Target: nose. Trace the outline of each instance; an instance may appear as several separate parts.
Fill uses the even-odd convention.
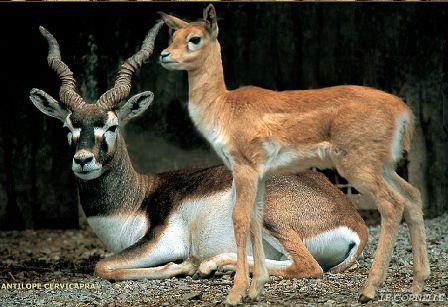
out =
[[[93,153],[90,152],[85,150],[81,150],[75,154],[73,159],[75,163],[80,165],[82,167],[87,164],[93,161],[94,157]]]
[[[170,55],[170,52],[166,50],[163,50],[161,53],[160,58],[160,62],[164,62],[169,61],[168,59]]]
[[[74,158],[75,163],[80,164],[82,166],[83,166],[88,163],[92,161],[93,160],[93,156],[89,157],[88,157],[81,159],[83,158]]]

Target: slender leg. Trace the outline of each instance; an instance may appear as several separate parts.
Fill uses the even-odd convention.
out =
[[[282,245],[290,258],[284,261],[280,261],[267,259],[264,261],[269,274],[291,278],[300,278],[319,277],[323,275],[323,270],[308,250],[297,232],[282,225],[273,229],[271,233]],[[212,271],[216,270],[220,267],[224,267],[227,269],[235,270],[235,266],[237,266],[237,255],[234,253],[224,253],[205,260],[199,265],[198,273],[203,277],[210,275]],[[254,261],[252,257],[248,257],[249,260],[248,264],[250,270],[254,270]]]
[[[282,229],[280,231],[276,229],[274,234],[289,255],[293,262],[289,267],[277,271],[273,271],[273,274],[279,276],[285,276],[290,278],[319,277],[323,275],[323,270],[306,247],[298,233],[291,229]]]
[[[258,174],[252,167],[245,165],[233,165],[233,187],[235,195],[235,203],[232,216],[233,218],[235,238],[237,247],[237,261],[236,274],[234,280],[234,284],[227,298],[227,303],[231,305],[235,305],[241,302],[246,293],[249,283],[249,274],[246,251],[246,247],[253,208],[257,192],[258,179]]]
[[[180,275],[193,275],[197,271],[198,265],[198,261],[193,258],[187,258],[186,260],[179,264],[172,263],[172,262],[162,266],[147,268],[117,268],[111,271],[106,268],[107,264],[100,261],[95,268],[96,274],[102,277],[113,280],[126,280],[149,279],[165,279],[173,277]]]
[[[310,278],[322,276],[323,271],[317,262],[306,248],[302,241],[297,234],[292,230],[285,233],[279,240],[285,248],[291,258],[291,259],[281,261],[268,259],[264,261],[269,274],[290,278]],[[207,259],[202,262],[198,268],[198,272],[201,277],[209,276],[211,273],[219,268],[223,268],[234,271],[237,264],[237,254],[233,253],[225,253]],[[254,271],[254,258],[249,256],[248,259],[249,270]]]
[[[263,214],[265,187],[264,179],[260,179],[258,183],[257,193],[250,225],[250,234],[254,258],[253,276],[248,293],[251,299],[257,299],[263,289],[264,284],[269,280],[269,274],[265,265],[265,257],[262,240],[263,218]]]
[[[421,196],[418,190],[394,172],[390,172],[390,176],[393,185],[405,198],[404,217],[409,230],[413,254],[413,263],[414,277],[412,289],[413,293],[419,294],[423,289],[425,281],[430,276],[430,269],[426,244],[426,237],[423,217]]]
[[[382,181],[378,186],[378,190],[376,192],[371,194],[380,213],[381,217],[381,229],[373,263],[369,273],[368,279],[365,283],[362,293],[359,299],[361,303],[374,299],[376,291],[383,283],[386,277],[387,269],[390,263],[393,247],[397,236],[400,220],[401,220],[404,208],[404,200],[402,196],[391,188],[386,182]]]
[[[395,244],[399,226],[403,213],[405,205],[405,198],[388,183],[387,170],[392,167],[393,163],[384,163],[380,165],[373,163],[369,165],[367,158],[363,164],[353,165],[352,161],[360,158],[355,155],[350,156],[346,155],[335,159],[337,171],[343,176],[363,195],[370,198],[375,204],[381,216],[381,228],[374,258],[369,274],[358,301],[363,303],[374,299],[377,290],[383,283],[386,277],[387,271],[391,258],[394,244]],[[372,159],[370,161],[377,161],[381,159]]]
[[[162,267],[154,268],[158,265],[181,259],[186,259],[188,256],[188,246],[187,239],[181,237],[183,236],[178,233],[175,241],[168,233],[165,228],[164,234],[156,232],[150,237],[144,237],[130,247],[108,258],[102,260],[98,262],[95,268],[95,272],[98,276],[106,279],[117,280],[131,279],[152,278],[156,279],[168,276],[182,274],[193,274],[196,270],[197,265],[194,258],[190,258],[183,263],[179,265],[173,263]]]
[[[201,263],[198,269],[199,277],[205,277],[209,276],[212,272],[219,269],[223,269],[227,271],[235,271],[237,263],[237,253],[224,253],[213,257],[208,258]],[[266,258],[265,263],[268,272],[278,276],[287,276],[287,274],[278,274],[278,273],[286,271],[289,266],[293,263],[292,260],[280,260],[282,261],[267,259]],[[254,270],[254,258],[248,255],[248,262],[249,270],[252,271]]]

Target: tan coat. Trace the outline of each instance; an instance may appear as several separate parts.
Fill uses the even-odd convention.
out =
[[[427,255],[420,194],[416,189],[396,174],[395,165],[405,151],[409,150],[414,121],[412,111],[397,97],[371,88],[356,86],[341,86],[312,90],[278,92],[255,87],[245,87],[230,91],[225,87],[218,32],[217,16],[214,6],[210,5],[203,11],[203,21],[189,23],[173,16],[162,13],[162,17],[166,24],[174,30],[173,39],[168,48],[162,51],[160,61],[165,68],[172,70],[187,70],[189,82],[189,109],[190,115],[197,128],[207,139],[233,173],[235,196],[233,217],[238,253],[238,265],[233,287],[226,301],[231,304],[238,304],[246,294],[249,283],[246,254],[246,238],[250,234],[254,255],[254,277],[249,289],[249,296],[254,299],[258,296],[268,276],[265,266],[261,238],[261,221],[264,192],[264,179],[267,173],[302,170],[313,166],[322,168],[333,167],[363,194],[375,203],[382,217],[382,229],[374,262],[360,298],[363,302],[373,299],[377,289],[384,281],[400,221],[403,214],[409,227],[414,257],[414,276],[413,291],[419,294],[430,271]],[[310,265],[309,272],[317,271],[317,266]]]

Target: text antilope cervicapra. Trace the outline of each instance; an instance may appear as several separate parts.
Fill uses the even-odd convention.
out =
[[[160,27],[160,22],[150,31],[141,51],[126,61],[119,72],[115,87],[102,96],[96,104],[87,104],[76,91],[72,71],[61,61],[58,43],[49,32],[41,28],[42,33],[49,43],[49,63],[62,80],[59,103],[44,92],[36,89],[31,90],[31,100],[43,113],[61,120],[67,129],[68,140],[74,154],[72,168],[77,178],[80,200],[89,224],[104,243],[116,254],[99,262],[96,267],[96,273],[101,277],[115,280],[149,278],[158,279],[198,272],[200,276],[208,275],[218,268],[233,269],[236,261],[236,244],[234,239],[231,213],[233,206],[231,191],[232,176],[230,172],[221,166],[202,169],[191,169],[146,176],[138,173],[133,168],[119,128],[130,118],[141,114],[151,103],[153,96],[150,91],[134,96],[121,107],[121,102],[129,94],[132,74],[152,53],[155,36]],[[306,277],[320,275],[323,268],[335,272],[341,272],[353,263],[366,244],[367,234],[365,224],[348,199],[321,174],[313,172],[307,172],[298,175],[274,176],[266,182],[266,208],[264,218],[265,230],[263,236],[268,268],[272,274],[293,277]],[[290,208],[286,213],[283,203],[288,203]],[[180,264],[168,263],[177,260],[184,260]],[[318,269],[308,270],[309,265]]]
[[[256,298],[269,277],[264,264],[261,233],[264,186],[264,179],[267,173],[285,171],[297,171],[313,167],[325,168],[333,167],[363,194],[373,200],[381,215],[381,232],[374,261],[360,299],[366,301],[374,298],[376,290],[384,282],[399,224],[403,213],[410,232],[414,261],[413,292],[419,293],[430,273],[425,240],[425,235],[419,191],[396,174],[395,166],[405,150],[409,150],[413,124],[413,115],[410,109],[397,97],[375,89],[357,86],[340,86],[314,90],[299,90],[278,92],[255,87],[244,87],[230,91],[225,87],[221,57],[221,48],[217,39],[218,29],[215,8],[211,5],[204,10],[203,21],[189,23],[173,16],[161,13],[164,20],[174,31],[171,44],[161,54],[160,61],[165,68],[173,70],[187,70],[189,85],[189,113],[196,126],[212,145],[233,173],[236,198],[233,216],[238,253],[237,273],[227,302],[237,304],[245,294],[249,281],[246,256],[246,240],[250,232],[255,262],[253,279],[249,289],[249,297]],[[285,204],[284,210],[288,210],[289,204]]]

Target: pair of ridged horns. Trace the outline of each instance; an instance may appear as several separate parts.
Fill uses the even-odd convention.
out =
[[[126,98],[129,94],[131,89],[132,76],[152,54],[154,49],[154,42],[157,34],[164,22],[159,20],[149,31],[144,41],[140,50],[135,54],[126,60],[121,66],[116,79],[114,86],[106,92],[97,100],[96,105],[100,108],[110,110],[117,108],[122,100]],[[73,110],[82,107],[86,102],[79,94],[76,90],[76,82],[74,78],[73,73],[67,65],[61,60],[60,49],[58,42],[48,30],[41,26],[39,29],[42,35],[48,41],[48,55],[47,60],[49,65],[56,73],[61,80],[60,94],[60,100],[68,109]]]

